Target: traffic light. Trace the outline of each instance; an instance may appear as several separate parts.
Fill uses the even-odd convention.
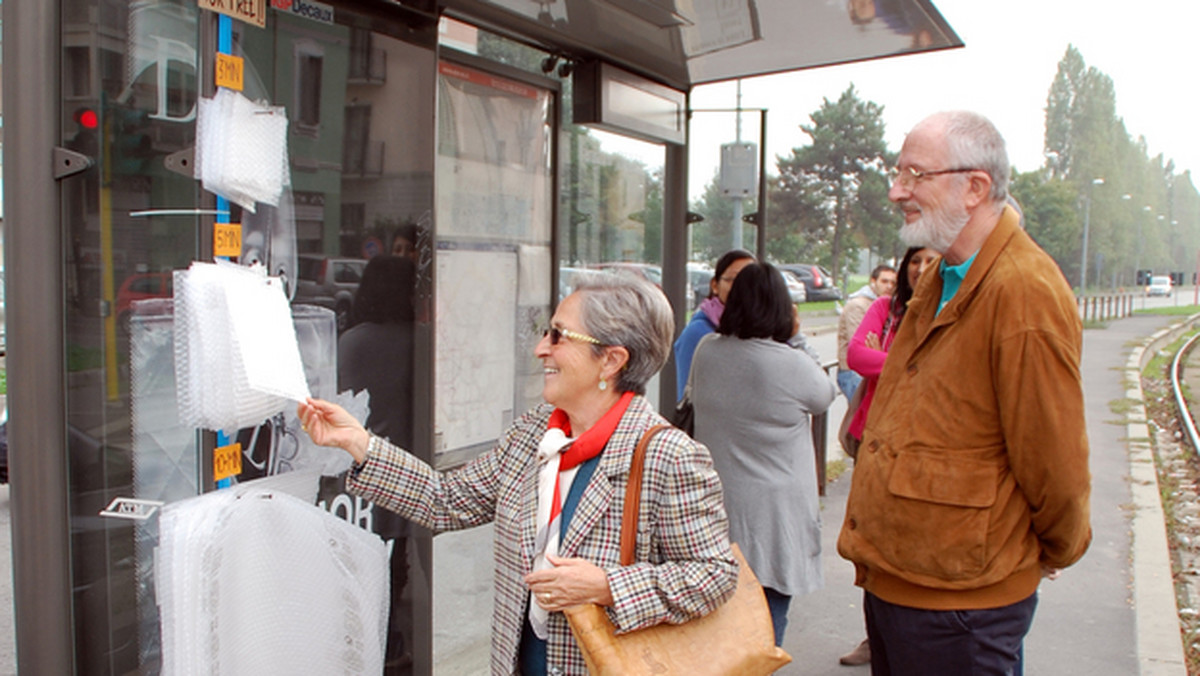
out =
[[[94,109],[87,107],[79,107],[74,111],[73,120],[76,126],[74,135],[70,138],[65,140],[64,144],[67,148],[88,156],[94,160],[97,154],[97,137],[99,125],[99,117]]]
[[[1149,284],[1153,271],[1151,270],[1140,269],[1136,271],[1136,286],[1145,286]]]
[[[147,162],[153,152],[148,126],[149,120],[147,111],[111,104],[106,111],[111,117],[111,146],[112,158],[110,168],[113,174],[137,175],[144,172]]]

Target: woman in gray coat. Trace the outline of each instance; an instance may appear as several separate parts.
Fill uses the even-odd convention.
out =
[[[704,338],[696,350],[688,383],[694,407],[696,440],[709,447],[723,486],[731,540],[739,544],[765,590],[774,623],[777,645],[782,643],[791,597],[819,589],[823,583],[820,550],[821,540],[816,469],[809,416],[826,411],[837,394],[835,383],[811,356],[786,344],[796,330],[796,312],[779,271],[766,262],[745,266],[734,282],[716,333]]]

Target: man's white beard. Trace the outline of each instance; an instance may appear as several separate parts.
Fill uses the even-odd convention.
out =
[[[924,211],[916,221],[903,225],[899,233],[900,239],[909,247],[927,247],[939,253],[945,253],[955,241],[969,220],[969,214],[961,203],[957,208],[951,207],[941,208]]]

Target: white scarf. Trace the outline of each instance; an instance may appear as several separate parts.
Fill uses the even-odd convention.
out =
[[[536,521],[537,527],[534,546],[535,552],[533,571],[551,568],[552,564],[547,559],[546,554],[557,556],[561,529],[561,515],[556,515],[551,522],[551,516],[556,480],[559,486],[560,502],[556,511],[560,511],[578,470],[578,466],[559,473],[561,454],[575,439],[567,437],[561,429],[552,427],[547,429],[538,447],[537,458],[539,465]],[[548,635],[547,624],[549,613],[539,605],[531,591],[529,602],[529,618],[535,634],[539,639],[546,640]]]

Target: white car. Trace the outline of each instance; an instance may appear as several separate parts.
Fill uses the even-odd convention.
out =
[[[1170,297],[1172,290],[1172,282],[1169,276],[1162,275],[1160,276],[1152,276],[1149,284],[1145,290],[1146,296],[1159,296]]]
[[[807,302],[807,288],[804,282],[793,272],[789,270],[780,268],[779,271],[785,282],[788,288],[790,298],[792,303],[797,304],[802,304]]]

